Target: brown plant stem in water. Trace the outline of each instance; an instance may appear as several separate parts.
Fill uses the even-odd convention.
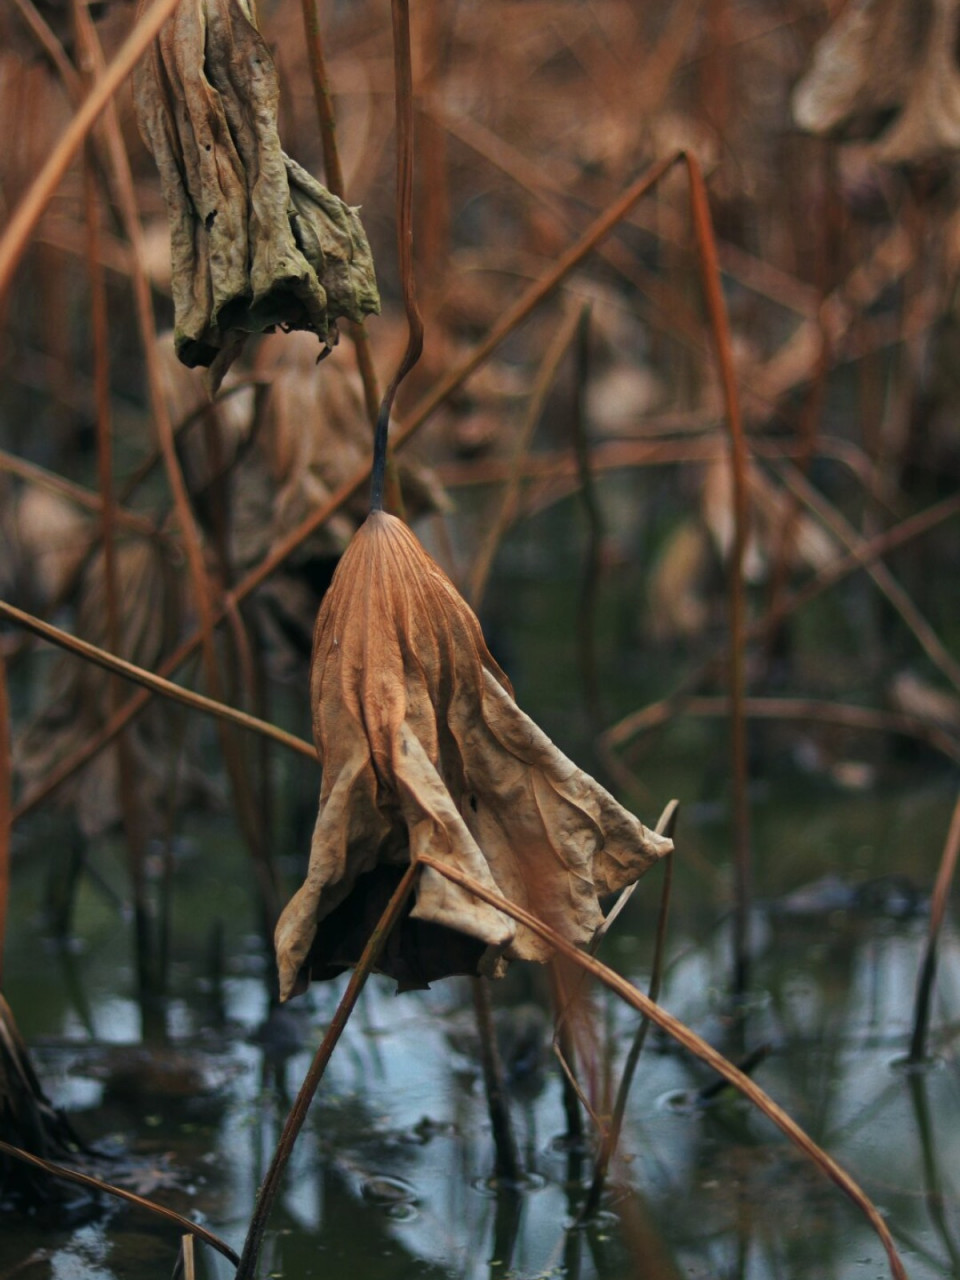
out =
[[[716,246],[705,186],[698,161],[691,153],[686,153],[691,205],[704,289],[714,339],[730,435],[730,459],[734,512],[734,536],[729,563],[729,644],[728,677],[730,689],[734,821],[733,825],[735,888],[733,992],[742,996],[749,984],[750,953],[749,928],[752,880],[746,720],[742,707],[745,694],[745,610],[743,563],[749,529],[747,474],[748,452],[740,412],[727,313],[723,296]]]
[[[931,901],[928,935],[923,960],[920,968],[914,1010],[914,1022],[908,1058],[913,1064],[925,1059],[931,998],[937,966],[938,942],[960,850],[960,796],[958,796],[952,815]]]
[[[522,1167],[509,1110],[503,1065],[497,1044],[491,1004],[489,980],[482,975],[470,979],[477,1028],[484,1085],[495,1149],[494,1177],[513,1183],[518,1183],[522,1175]]]
[[[642,1013],[682,1046],[726,1079],[784,1133],[864,1214],[883,1245],[894,1280],[909,1280],[888,1227],[870,1199],[854,1180],[763,1090],[692,1030],[650,999],[625,979],[594,958],[577,949],[552,928],[524,909],[455,868],[428,855],[422,855],[420,864],[429,867],[539,935],[547,944],[591,975]]]
[[[258,1193],[254,1210],[234,1280],[254,1280],[260,1251],[270,1212],[279,1190],[281,1179],[319,1083],[368,977],[373,970],[389,934],[401,914],[414,885],[419,869],[419,863],[411,863],[393,893],[379,921],[372,932],[313,1060],[286,1121],[269,1168]]]

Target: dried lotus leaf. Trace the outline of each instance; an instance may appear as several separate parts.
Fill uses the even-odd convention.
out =
[[[270,53],[241,0],[183,0],[134,74],[134,101],[140,130],[157,163],[170,223],[176,351],[187,366],[209,366],[215,387],[249,335],[279,327],[310,330],[329,346],[336,340],[336,320],[343,315],[357,322],[380,309],[372,258],[357,212],[332,195],[281,150],[277,128],[278,80]]]
[[[588,944],[603,918],[598,898],[632,883],[673,845],[645,827],[596,782],[567,759],[515,702],[509,682],[489,653],[475,615],[402,521],[378,511],[361,526],[344,555],[317,617],[311,683],[315,739],[323,767],[321,797],[306,880],[282,913],[275,933],[282,999],[312,977],[324,977],[355,962],[379,908],[404,867],[425,852],[534,912],[576,944]],[[414,902],[379,966],[407,986],[454,973],[495,971],[502,958],[545,961],[550,951],[536,935],[429,868],[418,879]]]

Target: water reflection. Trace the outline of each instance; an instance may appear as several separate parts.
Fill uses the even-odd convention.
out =
[[[854,1208],[730,1090],[702,1102],[712,1076],[656,1033],[647,1038],[603,1215],[585,1228],[573,1228],[591,1175],[591,1152],[563,1140],[567,1125],[560,1080],[550,1058],[545,975],[520,968],[494,991],[505,1056],[512,1065],[511,1108],[530,1181],[519,1189],[490,1185],[493,1154],[466,988],[453,981],[398,998],[385,980],[371,983],[333,1061],[291,1163],[263,1258],[263,1274],[456,1277],[471,1280],[564,1276],[574,1280],[692,1276],[784,1280],[887,1274],[882,1250]],[[906,1048],[923,929],[918,920],[861,894],[836,898],[817,889],[817,866],[804,882],[800,854],[792,845],[790,894],[757,907],[756,993],[744,1007],[730,1008],[725,992],[730,937],[682,880],[671,932],[663,1003],[719,1045],[774,1046],[756,1070],[758,1081],[857,1177],[887,1214],[914,1280],[953,1275],[960,1269],[960,1208],[952,1170],[960,1167],[960,1106],[955,1047],[960,1018],[960,945],[948,929],[944,937],[932,1043],[940,1063],[920,1072],[895,1069]],[[223,920],[223,972],[217,983],[196,980],[216,905],[197,898],[188,883],[175,907],[174,986],[164,1017],[165,1043],[145,1054],[124,936],[102,909],[77,915],[84,945],[68,953],[54,947],[36,964],[36,933],[15,926],[10,944],[8,993],[54,1099],[69,1106],[84,1136],[122,1135],[155,1179],[154,1190],[238,1246],[283,1120],[338,997],[341,983],[316,986],[297,1006],[273,1008],[263,958],[241,920]],[[170,1280],[176,1236],[132,1211],[112,1206],[83,1222],[4,1222],[4,1265],[27,1277]],[[653,907],[639,901],[605,945],[614,966],[646,985]],[[598,989],[591,993],[598,1043],[614,1081],[637,1025],[636,1013]],[[25,862],[18,870],[21,903],[44,890]],[[204,1252],[204,1274],[226,1280],[230,1266]],[[691,836],[699,857],[710,858],[710,823]],[[883,847],[874,830],[871,870],[884,874]],[[787,841],[790,813],[776,839]]]

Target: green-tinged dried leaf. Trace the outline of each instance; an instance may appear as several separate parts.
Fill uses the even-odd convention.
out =
[[[275,932],[282,998],[287,998],[308,976],[327,977],[356,961],[368,919],[402,868],[424,853],[449,863],[539,915],[575,944],[587,944],[603,918],[598,898],[634,881],[673,844],[647,829],[559,751],[515,703],[509,682],[488,651],[477,618],[403,522],[379,511],[368,518],[345,552],[317,618],[311,685],[315,737],[324,773],[307,879],[284,910]],[[550,951],[532,932],[426,868],[418,881],[415,903],[381,966],[405,987],[457,972],[495,971],[501,957],[543,961]]]
[[[134,74],[134,98],[139,127],[158,165],[170,223],[176,350],[184,364],[210,366],[215,386],[249,334],[282,327],[311,330],[328,346],[336,340],[336,320],[342,316],[358,321],[380,309],[370,249],[356,211],[331,194],[281,150],[277,129],[278,83],[273,61],[244,0],[183,0]]]
[[[849,126],[857,120],[892,112],[892,118],[870,149],[878,160],[889,163],[914,161],[960,148],[960,78],[955,55],[960,24],[959,0],[851,0],[819,43],[810,68],[795,89],[793,107],[796,123],[813,133],[827,133]]]

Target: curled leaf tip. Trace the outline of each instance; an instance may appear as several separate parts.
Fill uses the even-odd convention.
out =
[[[595,781],[566,758],[516,703],[510,683],[489,652],[475,614],[404,523],[380,510],[370,515],[345,552],[317,618],[311,676],[314,736],[324,770],[307,877],[281,915],[275,935],[282,999],[297,992],[309,977],[327,978],[354,963],[405,867],[424,854],[449,864],[536,914],[577,945],[587,945],[603,918],[599,898],[633,882],[673,845],[647,828]],[[499,972],[505,959],[546,960],[550,948],[533,932],[424,866],[411,908],[391,935],[378,966],[407,988],[455,973]]]

